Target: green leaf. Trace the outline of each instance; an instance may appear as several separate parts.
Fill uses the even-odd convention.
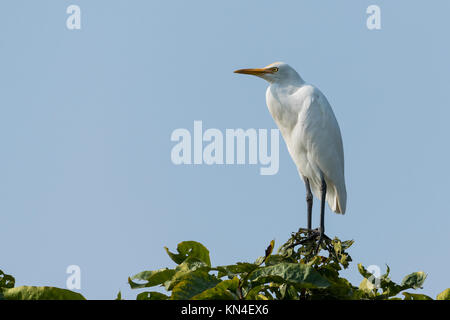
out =
[[[266,284],[260,284],[262,285],[257,285],[251,288],[245,296],[245,299],[248,300],[260,300],[260,292],[263,292],[269,288]]]
[[[122,300],[122,298],[121,291],[119,291],[115,300]]]
[[[199,260],[196,258],[189,257],[181,264],[175,268],[175,273],[170,280],[168,280],[163,284],[168,291],[172,290],[175,285],[179,282],[186,276],[192,272],[199,270],[206,272],[210,272],[211,268],[207,266],[204,262]]]
[[[280,255],[276,254],[272,254],[266,259],[265,264],[267,266],[274,265],[283,262],[295,262],[295,260],[293,259],[288,259]]]
[[[153,292],[143,292],[138,294],[136,300],[167,300],[169,297],[166,295],[159,292],[155,292],[151,291]]]
[[[15,284],[15,280],[13,276],[5,274],[1,269],[0,271],[0,288],[13,288]]]
[[[377,279],[374,274],[370,273],[366,269],[362,264],[358,264],[358,270],[359,272],[364,278],[361,282],[359,286],[359,290],[360,290],[366,294],[368,298],[374,298],[377,294],[377,289],[382,286],[381,285],[382,279],[386,281],[387,280],[389,280],[388,275],[390,270],[388,266],[387,265],[387,270],[386,274],[382,276]],[[375,285],[375,281],[377,281],[378,279],[378,283],[376,287]]]
[[[421,288],[427,276],[424,272],[420,271],[419,272],[415,272],[408,275],[403,278],[401,285],[403,289],[407,289],[411,288],[413,289],[417,289]]]
[[[263,267],[258,269],[253,272],[249,280],[257,284],[260,284],[269,282],[284,283],[286,282],[292,284],[299,285],[305,288],[327,288],[330,284],[326,278],[325,278],[313,268],[304,264],[292,263],[280,263],[275,265]]]
[[[359,289],[366,293],[366,294],[373,295],[375,294],[374,290],[375,288],[374,284],[370,282],[367,278],[364,278],[361,282],[359,286]]]
[[[209,255],[209,250],[204,246],[200,243],[193,241],[185,241],[178,244],[177,248],[178,254],[170,252],[166,246],[165,248],[166,252],[175,263],[179,264],[183,263],[186,259],[190,257],[192,258],[196,258],[202,261],[211,268],[210,256]]]
[[[239,278],[235,277],[230,280],[225,280],[219,283],[214,287],[206,290],[201,293],[194,296],[191,300],[237,300],[238,298],[236,294],[236,291],[239,285]]]
[[[128,279],[129,284],[132,289],[148,287],[156,286],[162,284],[171,279],[175,274],[177,272],[173,269],[163,268],[165,269],[161,269],[153,271],[144,271],[139,273]],[[133,282],[132,280],[141,280],[147,282],[141,284]]]
[[[371,296],[377,299],[384,299],[395,296],[404,290],[411,289],[416,289],[421,288],[427,276],[424,272],[415,272],[408,275],[403,278],[401,285],[399,285],[392,281],[389,277],[390,269],[388,265],[386,274],[382,275],[378,279],[379,288],[382,289],[382,294],[376,294],[376,290],[373,291],[374,287],[369,279],[375,280],[374,276],[370,273],[360,264],[358,264],[358,269],[361,274],[365,279],[361,282],[360,289]],[[409,298],[413,298],[410,293]]]
[[[414,294],[406,292],[401,293],[405,296],[404,300],[433,300],[432,298],[426,295],[422,294]]]
[[[266,248],[264,261],[266,261],[268,257],[272,254],[274,248],[275,242],[275,240],[272,240],[267,248]]]
[[[437,296],[436,300],[450,300],[450,288],[449,288],[445,290],[439,294]]]
[[[239,262],[234,265],[220,266],[211,269],[214,270],[219,271],[218,277],[220,278],[224,276],[228,276],[232,278],[237,275],[251,272],[259,266],[252,263],[243,262]]]
[[[293,285],[288,285],[290,284],[283,283],[283,284],[279,286],[280,299],[287,300],[298,300],[299,298],[298,292]]]
[[[354,240],[348,240],[341,242],[342,248],[342,250],[345,250],[352,246],[354,242]]]
[[[358,288],[353,286],[347,279],[339,277],[339,278],[331,280],[331,286],[327,289],[329,293],[330,296],[336,299],[345,300],[343,299],[348,300],[349,299],[353,300],[358,298]]]
[[[21,286],[15,288],[3,289],[3,295],[5,299],[10,300],[86,300],[81,294],[65,289],[43,286],[45,287],[25,286]]]
[[[176,300],[185,300],[190,299],[208,289],[215,287],[221,281],[214,276],[209,274],[203,270],[196,270],[185,275],[174,287],[172,291],[172,295],[169,299]]]
[[[365,278],[367,279],[371,277],[372,275],[373,277],[373,274],[367,271],[364,266],[360,263],[358,265],[358,270],[361,275]]]

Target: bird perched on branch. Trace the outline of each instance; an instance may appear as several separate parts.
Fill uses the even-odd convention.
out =
[[[305,82],[295,70],[287,64],[282,62],[276,62],[263,68],[235,70],[235,73],[245,74],[257,76],[269,82],[269,86],[266,92],[266,101],[268,108],[284,139],[290,155],[297,167],[299,173],[305,184],[307,208],[308,213],[307,220],[308,229],[313,237],[319,237],[318,247],[323,239],[325,230],[324,222],[325,202],[329,204],[330,209],[337,213],[344,214],[346,209],[346,190],[344,174],[344,158],[343,145],[339,126],[332,109],[324,94],[317,88]],[[312,216],[313,194],[321,200],[320,221],[320,228],[312,230]]]

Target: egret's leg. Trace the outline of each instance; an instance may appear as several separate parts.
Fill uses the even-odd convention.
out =
[[[320,192],[321,190],[321,206],[320,219],[319,238],[316,249],[316,254],[317,254],[320,248],[321,243],[326,236],[324,236],[325,228],[324,224],[325,208],[326,196],[327,186],[325,181],[322,177],[321,187]]]
[[[310,183],[308,179],[304,179],[306,187],[307,194],[308,214],[308,236],[303,238],[304,229],[299,231],[300,236],[300,240],[298,240],[289,246],[290,248],[294,247],[298,245],[302,245],[307,242],[311,240],[318,240],[314,249],[313,254],[317,255],[320,249],[322,242],[325,242],[327,250],[331,253],[329,245],[331,241],[329,237],[324,234],[325,230],[324,221],[325,212],[326,198],[327,186],[325,181],[322,177],[321,181],[321,185],[320,189],[321,195],[320,225],[320,227],[316,229],[311,229],[312,205],[313,200],[310,187]]]
[[[307,229],[311,230],[312,228],[312,212],[313,200],[313,196],[311,191],[309,179],[307,178],[305,178],[306,193],[307,211],[308,216],[307,217]]]
[[[324,222],[325,208],[326,196],[327,186],[325,181],[322,177],[321,192],[321,206],[320,225],[320,232],[321,236],[323,236],[325,228],[324,226]]]

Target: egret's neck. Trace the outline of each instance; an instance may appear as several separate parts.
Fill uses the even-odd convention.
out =
[[[290,94],[291,94],[296,91],[305,84],[305,82],[295,71],[295,74],[290,75],[290,77],[275,80],[270,82],[270,86],[274,91],[283,92]]]
[[[295,70],[293,70],[287,75],[282,77],[271,79],[273,81],[269,81],[271,85],[271,86],[280,87],[290,87],[290,86],[294,87],[298,87],[302,86],[305,82]]]

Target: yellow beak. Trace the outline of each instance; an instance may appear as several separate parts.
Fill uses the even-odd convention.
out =
[[[271,69],[259,68],[254,68],[250,69],[241,69],[234,71],[234,73],[245,74],[259,76],[257,75],[261,75],[269,73],[274,73]]]

